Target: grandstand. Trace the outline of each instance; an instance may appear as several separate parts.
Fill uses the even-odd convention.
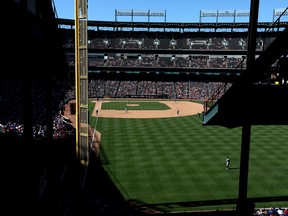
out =
[[[245,182],[248,172],[250,126],[255,124],[268,125],[287,125],[288,121],[284,103],[287,97],[287,53],[287,22],[261,23],[252,24],[255,17],[248,23],[196,23],[88,21],[88,48],[89,98],[111,98],[140,97],[206,101],[203,112],[203,125],[219,125],[231,128],[243,126],[242,118],[245,114],[243,131],[240,176],[239,196],[237,202],[237,213],[244,215],[255,206],[247,200],[247,186]],[[97,170],[97,177],[88,175],[91,181],[96,179],[103,188],[94,188],[88,193],[80,183],[86,176],[87,169],[80,166],[75,150],[75,131],[63,114],[65,105],[75,97],[74,81],[75,71],[75,20],[56,18],[56,10],[50,0],[42,1],[18,1],[4,2],[4,17],[9,17],[9,22],[4,22],[5,35],[4,46],[8,52],[3,61],[5,65],[10,67],[9,72],[2,74],[0,81],[0,136],[3,153],[2,158],[3,181],[1,185],[1,192],[3,203],[2,211],[13,214],[46,215],[91,215],[91,211],[101,215],[128,215],[163,214],[163,212],[146,212],[132,206],[124,200],[99,164],[97,156],[92,154],[89,169]],[[248,101],[258,105],[248,114],[240,110],[239,100],[244,101],[243,93],[251,96]],[[201,213],[208,215],[236,215],[235,211],[220,212],[212,211]],[[274,99],[274,105],[263,104],[267,96]],[[267,110],[282,114],[281,116],[267,115]],[[16,204],[20,206],[11,209]]]
[[[88,21],[88,26],[89,72],[98,76],[107,71],[125,76],[128,72],[130,77],[135,73],[144,76],[149,72],[149,76],[156,74],[164,75],[173,79],[190,79],[204,81],[220,81],[235,82],[241,75],[246,66],[246,58],[248,46],[248,35],[249,23],[223,23],[216,25],[213,23],[196,23],[192,24],[174,23],[160,23],[116,22]],[[262,53],[280,33],[287,24],[286,22],[280,22],[271,29],[271,23],[259,23],[257,31],[256,58]],[[74,62],[74,24],[73,20],[68,20],[58,19],[58,25],[64,36],[64,46],[66,49],[66,56],[73,72]],[[262,81],[266,82],[270,74],[266,74]]]

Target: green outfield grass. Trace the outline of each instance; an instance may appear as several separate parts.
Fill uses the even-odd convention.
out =
[[[238,192],[242,128],[229,129],[218,126],[202,126],[202,117],[197,115],[183,117],[154,119],[146,119],[100,118],[91,117],[90,124],[101,132],[101,151],[100,156],[104,167],[119,190],[127,200],[133,200],[159,210],[168,212],[206,209],[209,210],[235,208]],[[272,201],[256,202],[256,207],[269,207],[274,206],[279,207],[288,206],[288,202],[276,201],[279,196],[287,196],[288,192],[287,156],[288,152],[288,126],[252,126],[249,169],[248,198],[271,198]],[[227,155],[231,160],[231,169],[225,170],[225,161]],[[111,107],[121,105],[123,110],[123,105],[111,102]],[[89,109],[91,114],[95,104],[90,104]],[[152,101],[150,107],[154,106],[157,101]]]
[[[126,108],[128,108],[130,110],[168,110],[171,108],[165,104],[161,103],[158,101],[137,101],[137,102],[129,100],[127,101],[120,100],[122,101],[107,102],[103,103],[102,104],[101,108],[105,110],[109,109],[114,110],[123,110]],[[137,105],[138,106],[133,106],[133,105]]]

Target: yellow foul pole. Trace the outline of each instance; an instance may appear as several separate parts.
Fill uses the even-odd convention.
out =
[[[87,27],[88,23],[87,6],[87,0],[75,0],[75,80],[76,114],[76,155],[82,165],[88,165],[90,148],[88,138],[89,138],[88,105],[88,44]]]
[[[79,10],[78,6],[79,4],[79,0],[75,0],[74,3],[74,16],[75,24],[74,22],[75,30],[75,61],[75,90],[76,108],[76,114],[75,112],[76,118],[75,117],[76,123],[76,156],[78,159],[79,155],[79,135],[78,137],[79,131],[79,126],[78,128],[79,122],[79,98],[79,90],[78,92],[79,86],[79,59],[79,17],[78,13],[79,14],[78,10]]]

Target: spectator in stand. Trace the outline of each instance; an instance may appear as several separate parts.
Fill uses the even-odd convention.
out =
[[[262,209],[258,209],[260,210],[256,211],[255,215],[260,216],[266,215],[265,214],[265,213]]]
[[[267,215],[270,216],[276,216],[277,214],[277,212],[275,208],[270,207],[269,211],[268,209],[267,211]]]
[[[283,214],[284,210],[280,208],[278,208],[277,213],[279,216],[283,216]]]
[[[288,216],[288,209],[286,207],[283,212],[283,216]]]

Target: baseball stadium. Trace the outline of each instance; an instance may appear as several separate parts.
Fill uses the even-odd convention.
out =
[[[2,149],[2,163],[3,181],[1,185],[3,209],[8,215],[23,214],[50,216],[59,215],[80,216],[101,215],[125,216],[144,215],[200,215],[227,216],[262,215],[287,216],[288,198],[287,164],[288,144],[288,114],[287,110],[288,86],[288,33],[287,8],[273,11],[274,22],[257,22],[258,0],[251,0],[250,12],[243,14],[233,12],[234,16],[248,16],[249,22],[207,22],[187,23],[119,21],[119,16],[144,16],[138,12],[115,11],[115,21],[96,21],[87,19],[87,0],[79,0],[75,20],[58,18],[53,1],[28,1],[16,0],[5,4],[5,16],[12,18],[3,25],[6,32],[5,39],[8,52],[4,57],[3,65],[9,66],[9,72],[4,72],[0,81],[0,137]],[[143,13],[148,16],[166,17],[165,13]],[[216,12],[220,16],[232,16],[227,11],[223,14]],[[200,19],[210,15],[202,11]],[[31,12],[32,5],[37,5],[35,13]],[[16,202],[19,208],[11,208]],[[24,35],[19,36],[19,28]],[[226,164],[226,157],[231,162]]]

